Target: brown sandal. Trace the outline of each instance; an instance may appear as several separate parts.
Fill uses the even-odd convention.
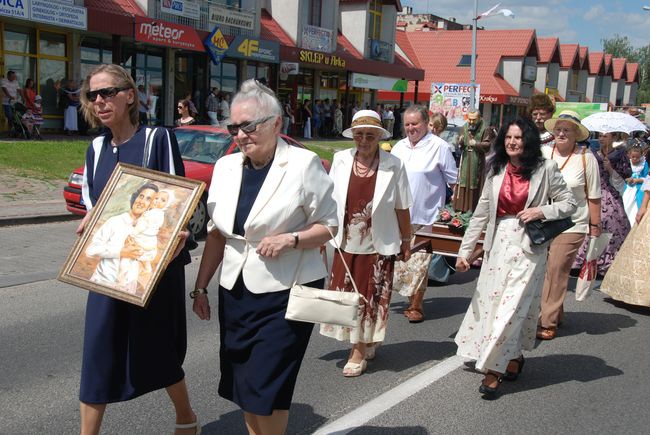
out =
[[[422,322],[424,318],[422,310],[416,309],[411,309],[406,312],[405,311],[405,315],[408,319],[410,323],[418,323]]]
[[[536,337],[541,340],[551,340],[555,338],[556,334],[556,328],[554,327],[547,328],[541,327],[539,327],[536,334]]]

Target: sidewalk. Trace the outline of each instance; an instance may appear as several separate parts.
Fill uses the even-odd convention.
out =
[[[7,226],[78,219],[80,217],[67,211],[65,205],[65,201],[63,197],[63,187],[68,183],[61,181],[42,180],[20,176],[0,170],[0,227]]]

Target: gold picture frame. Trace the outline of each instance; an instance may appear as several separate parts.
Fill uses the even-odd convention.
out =
[[[123,163],[118,163],[93,209],[83,232],[74,245],[58,276],[59,280],[81,288],[102,294],[140,306],[146,307],[178,244],[180,231],[186,227],[205,189],[203,182]]]

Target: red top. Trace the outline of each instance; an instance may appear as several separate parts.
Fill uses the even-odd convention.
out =
[[[501,217],[509,215],[515,215],[524,209],[528,196],[529,186],[530,182],[522,177],[518,168],[508,163],[506,166],[505,176],[499,194],[497,212],[497,217]]]

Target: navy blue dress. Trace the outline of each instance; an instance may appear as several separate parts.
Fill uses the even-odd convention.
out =
[[[129,400],[152,391],[167,387],[185,378],[182,366],[186,351],[185,283],[184,266],[190,262],[190,254],[185,249],[168,266],[150,300],[148,307],[144,308],[93,292],[89,292],[86,311],[83,355],[79,399],[84,403],[101,404]],[[95,204],[118,162],[142,166],[145,143],[145,128],[141,126],[130,140],[115,148],[110,145],[112,137],[110,133],[95,139],[87,151],[86,160],[85,182],[91,202]],[[155,131],[147,167],[159,171],[184,175],[184,169],[175,137],[162,128]],[[97,152],[99,157],[96,167],[94,163]]]
[[[219,395],[239,405],[244,411],[259,415],[271,415],[274,409],[289,410],[297,377],[314,324],[285,320],[285,314],[290,290],[258,294],[251,292],[245,287],[241,274],[231,290],[219,286],[220,360],[221,376],[219,386]],[[267,166],[258,170],[244,167],[239,198],[235,216],[234,233],[244,236],[244,225],[271,166],[271,161]],[[323,288],[323,279],[305,285]]]

